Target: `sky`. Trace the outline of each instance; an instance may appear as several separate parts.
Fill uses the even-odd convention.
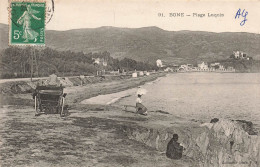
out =
[[[152,26],[156,26],[165,30],[172,31],[186,30],[197,31],[224,32],[250,32],[259,34],[260,30],[260,1],[250,1],[229,2],[221,1],[217,2],[205,1],[189,1],[183,2],[179,1],[163,0],[160,1],[156,0],[54,0],[54,11],[53,16],[49,23],[45,25],[47,30],[66,30],[84,28],[93,28],[105,26],[136,28]],[[0,23],[8,24],[8,0],[0,0]],[[244,19],[240,14],[239,18],[235,19],[236,14],[239,9],[245,13],[248,12],[245,23],[242,27],[240,24]],[[170,13],[183,13],[185,17],[169,17]],[[208,13],[213,14],[224,14],[224,17],[208,17]],[[205,17],[196,17],[200,14],[205,14]],[[159,13],[163,13],[164,17],[159,17]],[[46,0],[49,6],[50,5],[49,0]]]

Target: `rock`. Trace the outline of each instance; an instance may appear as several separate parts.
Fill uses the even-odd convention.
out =
[[[237,123],[250,135],[257,135],[257,131],[256,133],[253,128],[253,123],[251,121],[241,120],[236,120]]]
[[[190,154],[186,156],[198,157],[202,152],[203,158],[200,163],[202,167],[213,166],[213,167],[224,166],[227,164],[232,164],[232,166],[248,166],[253,167],[257,166],[260,162],[258,156],[260,152],[258,141],[260,140],[258,136],[252,136],[247,132],[243,129],[250,129],[251,123],[244,122],[238,121],[240,122],[229,120],[220,120],[213,124],[212,128],[200,134],[196,139],[192,138],[189,147],[186,149],[195,149],[197,145],[199,148],[198,150],[191,152],[194,154]],[[244,126],[248,126],[247,128],[243,127]],[[241,122],[243,125],[241,127]]]
[[[202,153],[205,157],[206,154],[209,142],[209,138],[206,132],[202,133],[196,140],[196,143],[199,147],[202,152]]]
[[[212,119],[211,119],[210,123],[215,123],[219,121],[219,119],[218,118],[214,118]]]
[[[74,85],[73,82],[72,83],[68,77],[64,77],[66,78],[62,78],[61,77],[60,82],[63,86],[73,86]]]
[[[247,121],[242,121],[222,120],[214,119],[213,123],[207,123],[203,124],[198,128],[184,130],[186,129],[174,129],[175,134],[178,131],[180,138],[179,142],[183,143],[185,148],[183,155],[190,158],[194,160],[194,164],[198,164],[198,166],[203,167],[223,167],[230,166],[235,167],[239,166],[257,167],[260,163],[260,136],[250,135],[253,132],[245,132],[248,130],[252,129],[253,124]],[[166,150],[167,144],[171,138],[173,130],[154,129],[138,128],[134,129],[130,129],[126,128],[126,132],[129,138],[143,143],[158,150],[163,152]]]

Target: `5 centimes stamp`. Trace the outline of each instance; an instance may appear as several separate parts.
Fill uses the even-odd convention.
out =
[[[10,1],[9,25],[9,45],[45,45],[45,23],[46,3],[41,1]]]

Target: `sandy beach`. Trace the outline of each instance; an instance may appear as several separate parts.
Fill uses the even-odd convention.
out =
[[[69,116],[62,118],[58,115],[42,115],[38,117],[34,117],[34,112],[33,101],[30,94],[14,94],[10,96],[6,96],[1,100],[0,131],[1,147],[0,151],[1,159],[1,166],[96,166],[171,166],[175,164],[178,166],[187,166],[189,160],[185,160],[174,161],[167,159],[164,153],[159,152],[155,149],[144,144],[130,139],[123,132],[124,127],[133,127],[138,129],[141,125],[149,123],[151,118],[158,119],[154,116],[145,117],[128,112],[122,111],[122,109],[108,106],[98,105],[85,105],[79,103],[84,99],[102,94],[112,93],[135,87],[154,80],[165,74],[156,74],[148,77],[137,78],[101,83],[65,88],[68,95],[66,99],[66,104],[69,105]]]
[[[2,96],[0,118],[0,145],[1,165],[4,166],[114,166],[159,166],[174,166],[178,167],[199,166],[207,166],[207,164],[201,164],[202,160],[196,158],[200,149],[208,148],[203,145],[208,140],[206,134],[211,133],[205,126],[200,126],[204,123],[202,120],[190,118],[186,119],[167,112],[163,112],[159,110],[150,111],[148,116],[143,116],[135,113],[132,109],[125,111],[123,106],[119,102],[113,105],[99,104],[93,104],[81,103],[86,99],[100,95],[112,94],[118,92],[134,89],[140,86],[153,81],[160,77],[164,77],[165,73],[160,73],[145,77],[137,78],[130,78],[97,83],[80,86],[73,86],[65,88],[65,92],[67,92],[66,103],[69,108],[69,114],[66,118],[51,114],[47,115],[34,116],[34,112],[33,101],[30,93],[20,94],[15,94]],[[167,158],[165,154],[165,146],[170,139],[173,133],[179,133],[179,140],[187,149],[181,160],[172,160]],[[260,140],[252,137],[252,141],[256,140],[259,144],[252,148],[258,149]],[[128,96],[124,92],[119,95]],[[244,133],[239,132],[248,138]]]

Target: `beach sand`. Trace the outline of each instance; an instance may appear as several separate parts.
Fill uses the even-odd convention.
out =
[[[1,166],[97,166],[190,166],[188,158],[181,160],[174,161],[166,158],[165,153],[159,152],[154,148],[137,141],[129,139],[123,130],[126,127],[133,127],[139,129],[143,125],[150,126],[151,120],[160,120],[160,117],[151,115],[147,117],[124,111],[120,108],[108,106],[96,105],[85,105],[79,103],[85,99],[102,94],[112,93],[136,87],[145,83],[152,81],[166,74],[155,74],[148,77],[138,78],[133,78],[108,82],[92,84],[84,86],[69,87],[64,91],[68,93],[65,104],[69,105],[69,116],[62,118],[58,115],[53,114],[36,117],[34,115],[33,101],[30,94],[15,94],[7,96],[1,98],[0,127],[0,150]]]
[[[171,114],[158,111],[149,112],[148,116],[137,115],[134,108],[124,112],[124,106],[92,104],[80,103],[86,99],[104,94],[109,94],[135,88],[145,83],[154,81],[159,77],[165,76],[165,74],[152,74],[154,75],[140,78],[131,78],[107,82],[103,82],[81,86],[68,87],[65,90],[68,94],[66,98],[66,103],[69,107],[69,115],[66,117],[61,117],[53,114],[36,117],[34,115],[33,101],[30,94],[15,94],[7,96],[1,99],[0,126],[0,150],[1,166],[92,166],[134,166],[138,167],[143,166],[154,166],[159,167],[174,166],[178,167],[199,166],[195,163],[196,159],[190,159],[196,155],[185,156],[180,160],[173,160],[166,158],[165,151],[165,146],[170,139],[173,133],[178,133],[180,142],[188,148],[187,144],[191,137],[199,139],[198,143],[204,143],[204,138],[197,136],[208,131],[206,127],[201,127],[202,121],[194,119],[184,119]]]

